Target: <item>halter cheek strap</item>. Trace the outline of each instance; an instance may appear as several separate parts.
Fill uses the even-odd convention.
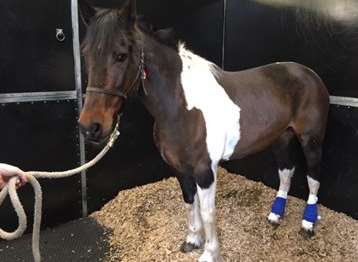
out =
[[[148,74],[145,68],[144,53],[143,48],[141,51],[139,64],[138,66],[138,70],[136,76],[131,85],[129,89],[130,90],[132,89],[134,85],[138,83],[138,80],[141,80],[144,92],[147,96],[147,91],[145,87],[144,86],[144,82],[147,78]],[[127,99],[127,94],[126,94],[120,90],[114,89],[106,89],[88,86],[86,89],[87,92],[101,94],[113,96],[120,97]]]

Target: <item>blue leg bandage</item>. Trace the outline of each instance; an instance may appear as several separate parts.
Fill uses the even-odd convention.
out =
[[[307,204],[304,211],[303,219],[314,224],[315,223],[317,222],[318,218],[318,211],[317,204]]]
[[[275,201],[273,203],[271,212],[275,214],[281,216],[279,217],[283,217],[285,212],[286,201],[287,199],[280,197],[276,197]]]

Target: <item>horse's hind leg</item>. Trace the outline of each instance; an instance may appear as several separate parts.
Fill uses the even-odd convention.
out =
[[[177,176],[180,186],[182,190],[184,202],[186,203],[187,213],[188,229],[188,233],[186,239],[182,245],[180,249],[182,252],[187,253],[192,251],[201,247],[203,243],[202,228],[202,222],[200,212],[199,200],[197,192],[197,188],[196,183],[194,177],[190,174],[183,174],[185,175],[178,174]]]
[[[291,180],[294,173],[295,168],[294,163],[292,157],[292,150],[290,150],[290,146],[295,135],[292,129],[288,129],[278,140],[277,142],[273,147],[273,152],[277,161],[280,184],[277,194],[272,206],[271,212],[268,217],[268,221],[274,226],[278,226],[285,213],[285,209],[287,198],[291,183]]]
[[[325,133],[328,110],[328,103],[326,104],[322,104],[322,107],[314,110],[307,111],[301,115],[301,119],[294,124],[294,129],[301,145],[305,156],[308,172],[307,177],[309,189],[309,195],[302,221],[302,228],[304,233],[308,236],[312,236],[313,234],[314,226],[318,219],[318,211],[317,204],[318,198],[317,196],[320,185],[320,165],[322,153],[322,146]],[[315,111],[315,114],[311,113]]]
[[[311,74],[305,78],[305,84],[308,86],[302,95],[300,105],[297,109],[295,115],[295,119],[291,124],[298,138],[303,150],[305,156],[308,172],[307,177],[309,189],[309,195],[302,222],[302,228],[304,233],[308,236],[313,235],[314,226],[318,219],[318,215],[317,204],[318,198],[317,196],[320,185],[320,165],[322,153],[322,146],[325,134],[329,108],[329,94],[321,79],[316,74]]]
[[[317,204],[318,198],[317,196],[320,185],[320,164],[322,152],[322,143],[323,137],[319,135],[314,135],[308,132],[298,136],[303,149],[304,154],[306,159],[308,171],[307,177],[309,189],[309,195],[308,199],[304,213],[302,223],[302,228],[308,236],[312,236],[314,232],[314,226],[318,219],[318,213]]]

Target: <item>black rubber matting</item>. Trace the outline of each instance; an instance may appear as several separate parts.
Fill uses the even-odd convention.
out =
[[[40,246],[42,258],[42,262],[68,262],[87,261],[91,262],[106,261],[106,254],[109,249],[109,245],[106,236],[108,231],[91,218],[85,218],[79,220],[73,221],[54,228],[47,229],[41,232],[40,242]],[[27,234],[20,239],[12,241],[0,241],[0,262],[32,262],[33,258],[31,248],[31,234]]]

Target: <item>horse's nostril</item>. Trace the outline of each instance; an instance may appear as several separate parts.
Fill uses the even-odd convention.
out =
[[[97,133],[99,130],[100,132],[101,126],[99,123],[95,123],[93,124],[92,125],[91,130],[93,133]]]
[[[80,123],[79,122],[79,126],[80,130],[85,137],[86,139],[93,140],[98,140],[101,138],[102,134],[102,125],[98,123],[94,123],[88,126],[85,126]]]
[[[99,138],[101,136],[102,132],[102,128],[101,124],[97,123],[93,123],[91,126],[90,131],[93,137],[95,138]]]

